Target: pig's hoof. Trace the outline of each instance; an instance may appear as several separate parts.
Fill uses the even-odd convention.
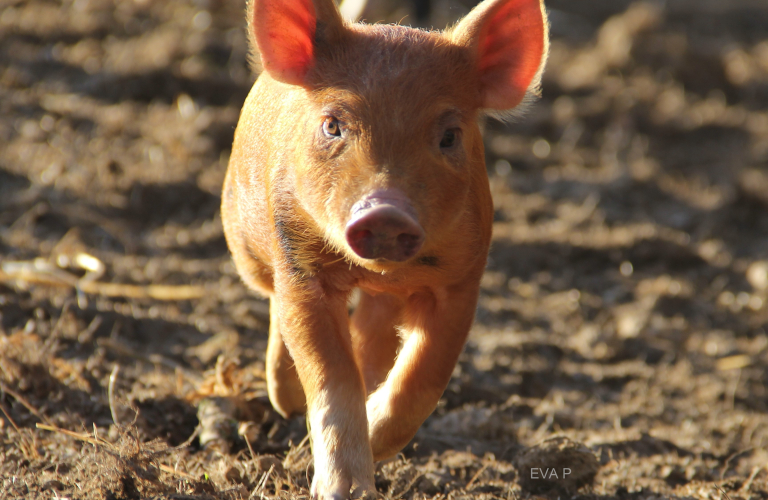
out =
[[[314,500],[358,500],[363,499],[367,500],[376,498],[375,487],[371,484],[367,486],[359,486],[350,492],[351,486],[351,482],[346,480],[342,480],[329,484],[315,476],[311,489],[311,498]]]
[[[350,496],[348,491],[346,494],[336,491],[326,491],[325,488],[319,487],[313,487],[311,496],[312,500],[348,500]]]
[[[328,480],[315,475],[311,488],[311,498],[314,500],[348,500],[350,497],[351,482],[348,480],[340,479],[328,481]]]

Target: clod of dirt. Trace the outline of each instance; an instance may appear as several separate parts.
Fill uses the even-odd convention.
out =
[[[255,461],[258,471],[262,474],[272,470],[274,474],[281,478],[286,478],[287,476],[282,461],[275,456],[267,455],[259,456]]]
[[[598,460],[591,450],[581,443],[573,441],[565,437],[555,437],[545,441],[520,453],[516,458],[514,462],[519,474],[518,481],[523,489],[534,493],[538,493],[555,490],[571,493],[583,487],[591,484],[599,468]]]
[[[201,429],[199,439],[201,446],[207,449],[215,449],[224,453],[228,453],[231,445],[237,438],[237,421],[235,417],[236,405],[232,399],[223,397],[211,397],[201,400],[198,404],[198,417]]]

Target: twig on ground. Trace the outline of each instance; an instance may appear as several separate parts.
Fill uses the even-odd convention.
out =
[[[8,412],[4,404],[0,400],[0,410],[10,422],[19,436],[20,442],[18,447],[26,457],[40,458],[40,455],[35,444],[35,437],[26,429],[20,429]]]
[[[115,387],[117,379],[119,375],[120,365],[116,363],[113,368],[109,378],[108,391],[108,398],[109,406],[111,414],[113,421],[116,425],[119,425],[119,418],[117,412],[117,404],[115,392]]]
[[[191,445],[192,441],[198,436],[201,430],[201,426],[202,425],[198,424],[193,432],[188,439],[184,442],[176,446],[169,448],[170,451],[177,451],[186,448]]]
[[[723,480],[731,462],[735,458],[741,455],[745,454],[754,450],[754,448],[748,448],[743,450],[736,452],[727,457],[724,465],[720,475],[720,479]]]
[[[192,481],[198,482],[199,479],[191,475],[174,469],[169,466],[162,464],[156,464],[157,468],[164,472]]]
[[[72,303],[71,298],[64,303],[59,316],[49,336],[50,339],[53,339],[57,338],[62,326],[63,322],[69,311],[71,307]]]
[[[476,472],[467,484],[464,489],[467,491],[472,487],[475,482],[481,475],[489,467],[490,463],[486,463]]]
[[[253,423],[249,422],[244,422],[239,425],[238,429],[238,433],[244,440],[250,453],[252,461],[255,461],[256,455],[250,442],[249,435],[249,430],[254,427]]]
[[[93,437],[89,434],[72,431],[58,427],[54,425],[42,424],[38,423],[35,428],[63,434],[81,441],[87,442],[96,446],[101,446],[109,449],[110,451],[115,452],[114,445],[98,437]]]
[[[730,496],[728,494],[720,485],[716,484],[714,484],[714,486],[721,494],[726,500],[731,500]]]
[[[296,461],[298,460],[298,456],[303,453],[304,449],[310,438],[310,433],[308,432],[296,446],[288,450],[288,451],[284,460],[284,464],[288,467]]]
[[[750,475],[746,483],[739,489],[748,494],[755,478],[760,471],[764,468],[768,468],[768,464],[761,466],[755,466],[752,470]]]
[[[198,299],[205,295],[205,288],[200,286],[188,285],[150,285],[142,286],[112,283],[96,282],[80,282],[79,289],[86,293],[101,295],[110,297],[141,298],[149,298],[166,301]]]
[[[745,368],[752,364],[752,359],[750,355],[742,354],[734,355],[721,358],[716,361],[716,368],[720,371],[726,371]]]
[[[78,292],[109,297],[118,297],[138,299],[147,298],[166,301],[172,301],[196,299],[204,296],[206,292],[205,287],[193,285],[136,285],[100,282],[78,277],[73,274],[58,268],[43,259],[35,259],[34,261],[4,262],[0,270],[0,282],[22,282],[41,285],[73,288]]]
[[[254,494],[258,494],[260,495],[264,488],[275,467],[273,463],[267,472],[263,474],[253,491]]]
[[[6,409],[4,404],[0,400],[0,411],[2,411],[5,416],[17,432],[21,432],[19,428],[15,422]]]
[[[98,329],[101,325],[103,321],[103,317],[100,315],[96,315],[90,323],[86,329],[79,333],[77,338],[79,343],[85,344],[92,341],[93,336]]]
[[[50,423],[48,419],[43,415],[30,403],[22,396],[8,387],[2,382],[0,382],[0,391],[7,393],[15,399],[40,420],[46,423]]]

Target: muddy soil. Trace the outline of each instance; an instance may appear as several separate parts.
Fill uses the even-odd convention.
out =
[[[386,498],[768,498],[768,4],[763,0],[671,0],[656,2],[549,0],[553,42],[541,99],[513,124],[487,123],[488,173],[495,199],[494,240],[471,338],[440,405],[400,457],[377,468],[377,489]],[[187,499],[305,498],[312,473],[304,420],[283,420],[268,407],[262,372],[269,306],[240,283],[227,252],[217,208],[238,112],[254,77],[248,68],[243,6],[239,0],[0,0],[0,489],[0,498]],[[233,419],[217,446],[202,447],[197,433],[198,407],[224,397],[236,402]],[[445,0],[435,18],[462,14],[465,5]]]

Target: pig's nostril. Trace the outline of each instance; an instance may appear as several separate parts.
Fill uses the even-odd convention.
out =
[[[372,238],[374,234],[369,230],[358,230],[356,231],[351,231],[349,238],[350,238],[356,241],[360,241]]]

